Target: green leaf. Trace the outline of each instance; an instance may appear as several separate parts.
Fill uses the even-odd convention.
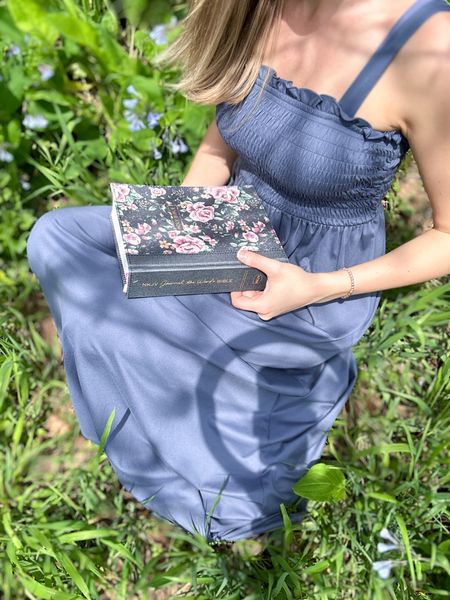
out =
[[[21,99],[15,96],[10,90],[7,85],[0,81],[0,96],[1,100],[0,109],[0,120],[7,120],[10,115],[14,114],[18,109],[21,105]]]
[[[7,6],[16,26],[22,31],[34,33],[46,41],[49,47],[53,46],[58,36],[58,32],[52,24],[48,21],[49,13],[45,10],[44,5],[36,0],[7,0]]]
[[[18,43],[22,42],[23,38],[23,34],[16,26],[8,10],[4,7],[0,7],[0,37],[5,40],[10,40]]]
[[[297,495],[316,501],[335,501],[345,498],[345,478],[341,468],[321,463],[315,463],[308,471],[292,488]]]
[[[369,497],[383,501],[390,502],[395,504],[399,504],[399,503],[396,499],[396,498],[389,494],[382,492],[384,493],[378,492],[368,492],[367,495]]]

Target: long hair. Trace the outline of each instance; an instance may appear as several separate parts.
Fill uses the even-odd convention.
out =
[[[259,73],[265,47],[265,42],[274,26],[279,26],[284,0],[189,0],[188,11],[182,22],[182,32],[168,47],[152,61],[155,66],[180,64],[182,73],[181,79],[176,83],[167,84],[168,89],[181,92],[187,100],[202,104],[213,105],[223,102],[237,104],[246,97]],[[270,50],[273,50],[274,35]]]

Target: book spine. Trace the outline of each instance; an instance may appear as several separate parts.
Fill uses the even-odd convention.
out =
[[[205,274],[205,269],[193,269],[188,272],[180,271],[138,272],[131,272],[129,276],[130,280],[127,294],[127,298],[138,298],[155,296],[178,295],[206,293],[216,293],[233,291],[256,290],[264,290],[267,279],[266,274],[259,270],[251,267],[243,267],[237,265],[223,268]]]
[[[117,230],[119,226],[117,221],[114,217],[114,211],[115,209],[113,204],[111,211],[109,215],[109,219],[113,229],[113,235],[116,252],[118,260],[119,267],[122,280],[123,290],[125,293],[127,287],[128,269],[124,264],[124,260],[126,263],[126,257],[123,248],[121,248],[119,244],[120,234]]]

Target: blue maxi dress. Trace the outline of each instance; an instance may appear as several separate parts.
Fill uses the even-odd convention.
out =
[[[380,300],[380,291],[309,305],[265,321],[254,312],[234,308],[228,293],[171,296],[128,299],[124,296],[109,216],[111,204],[60,208],[47,212],[36,221],[28,237],[27,254],[30,267],[39,280],[55,322],[62,346],[68,387],[82,435],[97,445],[113,408],[117,412],[104,450],[122,486],[157,516],[191,533],[198,532],[209,541],[248,538],[283,526],[279,503],[295,508],[289,515],[293,523],[303,520],[308,502],[294,494],[291,487],[320,457],[331,426],[343,408],[357,379],[357,366],[352,348],[370,326]],[[239,154],[227,185],[254,184],[291,263],[311,272],[332,271],[371,260],[385,253],[384,197],[409,144],[399,130],[379,131],[354,113],[403,44],[430,15],[450,8],[444,0],[418,0],[402,15],[341,100],[293,85],[264,64],[249,94],[239,105],[217,104],[216,121],[224,140]]]

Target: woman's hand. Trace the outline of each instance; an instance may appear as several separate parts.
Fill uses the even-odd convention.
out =
[[[237,255],[240,261],[249,266],[259,269],[267,275],[267,282],[264,290],[230,291],[232,305],[239,309],[255,311],[262,320],[268,320],[279,315],[328,298],[324,290],[322,274],[316,273],[309,273],[299,266],[267,257],[250,250],[245,251],[241,248]]]

